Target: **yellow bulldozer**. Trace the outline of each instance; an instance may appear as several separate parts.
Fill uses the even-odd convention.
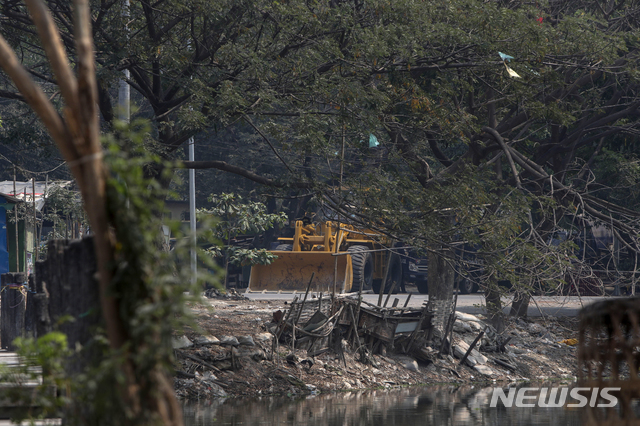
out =
[[[295,222],[295,235],[291,238],[278,238],[279,244],[272,252],[279,257],[270,265],[254,265],[251,269],[248,291],[280,291],[284,292],[305,291],[311,281],[310,290],[317,292],[354,292],[372,289],[377,293],[380,289],[383,279],[387,277],[385,291],[389,291],[395,281],[395,289],[400,289],[402,282],[402,267],[400,257],[386,249],[391,247],[393,243],[388,237],[367,229],[358,229],[351,225],[328,221],[315,224],[307,218]],[[389,272],[385,273],[388,266]]]

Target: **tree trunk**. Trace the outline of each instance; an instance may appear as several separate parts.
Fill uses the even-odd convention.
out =
[[[527,316],[528,308],[530,300],[530,294],[527,292],[516,292],[512,304],[510,312],[510,316],[525,317]]]
[[[502,333],[505,328],[504,314],[502,308],[501,293],[497,281],[491,277],[488,281],[485,295],[486,305],[488,313],[488,322],[495,328],[498,333]]]
[[[443,247],[438,247],[428,253],[428,292],[429,298],[428,305],[434,316],[432,322],[435,329],[439,331],[443,335],[450,315],[453,309],[454,271],[450,263],[451,255],[450,249]]]

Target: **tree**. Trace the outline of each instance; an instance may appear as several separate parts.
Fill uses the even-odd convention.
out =
[[[90,13],[88,2],[81,0],[74,1],[73,25],[75,38],[77,77],[73,74],[59,34],[48,9],[40,0],[28,0],[27,4],[65,102],[64,117],[59,114],[39,86],[35,84],[4,38],[0,38],[0,64],[17,87],[24,98],[40,117],[71,169],[82,195],[94,238],[99,279],[101,308],[111,353],[108,362],[117,365],[121,379],[112,376],[124,404],[108,419],[100,419],[105,422],[126,421],[137,424],[182,424],[181,410],[175,398],[166,368],[166,351],[154,352],[153,357],[145,356],[154,341],[167,341],[162,331],[155,330],[146,342],[140,331],[147,331],[142,316],[134,323],[128,315],[147,304],[152,307],[163,303],[163,295],[149,294],[150,288],[146,286],[144,271],[149,268],[146,247],[149,241],[124,217],[113,215],[118,197],[112,191],[124,191],[119,185],[110,180],[103,159],[103,152],[99,135],[96,86]],[[139,208],[142,200],[131,197],[132,212],[149,211]],[[123,295],[123,276],[127,286],[126,290],[134,296],[129,299]],[[142,190],[149,192],[146,185]]]
[[[248,249],[232,244],[236,238],[243,235],[260,234],[274,227],[281,227],[288,221],[285,213],[267,214],[265,205],[258,202],[243,202],[242,197],[236,194],[229,194],[223,193],[219,195],[211,195],[210,200],[213,204],[213,208],[205,209],[198,209],[198,215],[208,217],[216,222],[210,231],[213,236],[207,236],[208,240],[216,239],[223,242],[222,250],[219,246],[214,246],[207,250],[213,257],[223,257],[225,272],[225,288],[227,287],[228,281],[229,263],[239,266],[261,264],[269,264],[277,258],[269,250],[252,247]]]
[[[216,159],[183,164],[189,167],[214,168],[242,176],[283,196],[301,189],[313,195],[319,204],[426,248],[457,269],[466,245],[482,257],[490,283],[532,272],[533,259],[550,259],[535,270],[558,278],[558,253],[548,247],[549,237],[564,217],[584,227],[590,220],[611,223],[626,248],[637,252],[635,239],[637,213],[593,189],[621,139],[635,145],[638,107],[636,61],[637,3],[614,2],[604,7],[584,1],[538,2],[413,1],[265,2],[203,2],[132,2],[126,15],[116,2],[96,3],[93,18],[98,53],[100,109],[107,123],[114,115],[109,87],[128,68],[142,113],[154,121],[154,143],[149,148],[170,157],[189,136],[205,129],[242,130],[253,135],[238,142],[261,140],[265,150],[234,164]],[[3,2],[7,23],[2,29],[13,44],[28,53],[33,73],[44,81],[53,82],[46,69],[36,68],[39,51],[31,45],[32,28],[18,2]],[[69,5],[60,1],[49,1],[68,48],[74,50]],[[372,133],[382,147],[370,149],[366,143]],[[266,168],[259,163],[266,158],[277,167]],[[5,97],[18,97],[8,89]]]

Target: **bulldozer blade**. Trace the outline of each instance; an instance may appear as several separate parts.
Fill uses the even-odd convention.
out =
[[[331,252],[305,252],[273,251],[279,257],[269,265],[254,265],[251,269],[248,291],[280,291],[289,292],[306,290],[313,272],[315,274],[309,291],[317,292],[332,292],[335,284],[336,292],[346,292],[351,289],[353,277],[351,259],[350,255],[333,256]]]

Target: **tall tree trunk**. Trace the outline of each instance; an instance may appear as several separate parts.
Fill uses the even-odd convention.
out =
[[[432,248],[428,255],[428,291],[429,299],[428,303],[430,310],[434,312],[433,326],[443,334],[453,307],[453,296],[455,272],[450,262],[452,258],[450,248],[440,246]]]
[[[42,121],[61,152],[75,178],[81,193],[94,236],[102,311],[110,346],[115,353],[124,349],[129,338],[126,325],[121,317],[120,300],[111,290],[116,242],[107,208],[106,179],[108,172],[102,159],[97,106],[97,87],[95,77],[94,50],[91,28],[91,20],[88,0],[74,0],[74,24],[77,53],[76,61],[77,77],[73,74],[57,29],[50,13],[42,0],[25,0],[52,68],[65,103],[64,114],[60,115],[38,85],[36,85],[4,38],[0,37],[0,64]],[[136,355],[128,353],[128,349],[124,352],[122,393],[134,420],[156,424],[160,422],[166,425],[183,425],[181,406],[177,403],[168,374],[159,363],[146,371],[145,378],[136,374]],[[142,395],[154,395],[148,399]]]
[[[488,322],[495,328],[498,333],[502,333],[505,328],[504,314],[502,310],[501,292],[497,280],[491,276],[487,283],[487,287],[485,291],[485,298],[488,315]]]

